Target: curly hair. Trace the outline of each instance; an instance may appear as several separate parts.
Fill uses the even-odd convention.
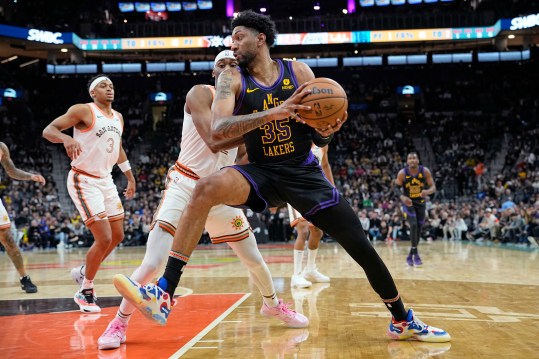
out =
[[[255,30],[266,35],[266,44],[270,47],[274,45],[276,38],[277,32],[276,27],[274,21],[269,18],[271,17],[261,14],[257,13],[251,10],[247,10],[239,13],[231,22],[231,27],[234,28],[238,26],[242,26],[250,28]]]

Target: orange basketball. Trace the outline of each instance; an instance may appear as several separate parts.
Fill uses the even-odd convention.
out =
[[[300,117],[304,121],[310,126],[316,128],[327,128],[328,125],[335,125],[337,119],[343,119],[344,114],[348,106],[348,102],[346,93],[342,87],[335,81],[331,79],[322,77],[316,78],[308,82],[307,88],[311,88],[311,93],[307,95],[302,99],[301,104],[312,107],[310,110],[298,110],[297,112]]]

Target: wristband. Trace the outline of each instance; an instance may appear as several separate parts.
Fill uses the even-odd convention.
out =
[[[131,170],[130,162],[128,160],[122,163],[118,164],[118,166],[123,173],[124,171],[124,173],[130,170]]]

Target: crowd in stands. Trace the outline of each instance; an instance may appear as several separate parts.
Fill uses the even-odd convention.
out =
[[[330,145],[329,156],[337,188],[352,205],[372,241],[407,240],[410,233],[392,189],[392,182],[405,163],[408,152],[416,150],[413,139],[422,139],[430,143],[432,150],[429,163],[422,162],[432,170],[438,190],[427,202],[428,218],[422,238],[429,240],[445,239],[450,240],[494,241],[527,245],[534,244],[530,239],[539,237],[539,145],[537,141],[539,131],[537,90],[533,86],[537,76],[528,76],[530,69],[523,67],[520,74],[496,78],[496,68],[471,69],[457,65],[440,74],[436,81],[427,81],[428,76],[419,77],[417,70],[371,69],[349,76],[340,69],[316,74],[338,79],[350,95],[349,120]],[[167,171],[178,157],[185,94],[194,83],[212,83],[207,74],[196,78],[182,77],[182,86],[178,90],[176,79],[114,78],[117,93],[114,107],[126,117],[124,145],[132,164],[137,184],[137,197],[124,202],[126,237],[123,245],[144,245],[150,229],[153,213],[158,206]],[[60,241],[69,246],[88,246],[93,239],[75,211],[60,207],[56,186],[51,176],[52,162],[49,149],[40,135],[42,122],[25,118],[12,106],[1,111],[2,129],[1,141],[7,143],[19,168],[42,172],[49,182],[43,188],[33,183],[12,181],[3,176],[0,192],[25,247],[54,248]],[[72,103],[88,101],[85,89],[86,79],[57,79],[41,82],[30,100],[33,113],[45,114],[41,120],[45,123],[64,112]],[[257,218],[267,227],[270,241],[288,241],[294,238],[285,208],[263,212]],[[400,105],[402,98],[395,90],[397,86],[409,83],[412,78],[422,91],[412,112],[404,113]],[[173,92],[175,101],[156,115],[146,93],[159,90]],[[46,89],[55,83],[66,91],[74,94],[52,102]],[[116,168],[113,174],[121,192],[126,181]],[[427,70],[439,74],[440,68]],[[495,168],[496,161],[501,161],[499,169]],[[385,71],[385,81],[379,80]],[[484,81],[485,75],[494,81]]]

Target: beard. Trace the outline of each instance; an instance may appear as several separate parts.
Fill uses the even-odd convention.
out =
[[[247,68],[250,63],[254,60],[255,56],[253,54],[245,53],[247,54],[242,54],[241,60],[238,62],[238,66],[242,68]]]

